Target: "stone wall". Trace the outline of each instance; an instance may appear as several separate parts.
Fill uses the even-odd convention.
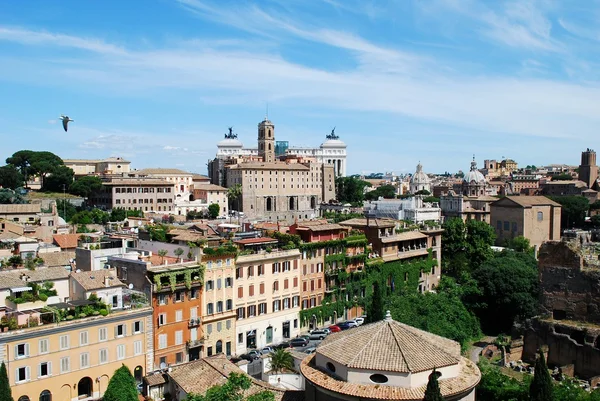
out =
[[[586,250],[582,250],[575,243],[559,242],[547,242],[542,245],[539,254],[539,265],[541,292],[541,315],[550,316],[557,320],[568,320],[595,323],[600,323],[600,267],[598,263],[598,257],[594,254],[586,254]]]

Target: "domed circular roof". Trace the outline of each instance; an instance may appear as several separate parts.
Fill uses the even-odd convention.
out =
[[[393,320],[389,317],[384,320],[337,333],[330,334],[317,348],[316,353],[322,355],[331,360],[345,366],[351,370],[362,370],[413,373],[426,371],[457,364],[461,361],[460,345],[456,342],[413,327]]]
[[[217,143],[217,147],[222,148],[220,147],[237,148],[242,148],[243,146],[242,142],[237,139],[227,138],[228,139],[224,139]]]
[[[424,173],[422,169],[422,165],[419,163],[416,170],[415,174],[413,175],[411,179],[411,183],[416,184],[429,184],[430,180],[428,176]]]
[[[344,142],[338,139],[328,139],[328,140],[321,144],[320,147],[323,148],[339,148],[341,147],[346,148],[347,146]]]
[[[482,173],[478,171],[476,162],[473,158],[473,162],[472,160],[471,165],[470,171],[465,174],[463,181],[465,184],[469,184],[473,182],[484,185],[486,182],[485,178]]]

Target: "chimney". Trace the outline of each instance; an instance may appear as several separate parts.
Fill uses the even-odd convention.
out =
[[[104,283],[105,287],[109,287],[110,285],[110,281],[111,277],[107,275],[104,278]]]

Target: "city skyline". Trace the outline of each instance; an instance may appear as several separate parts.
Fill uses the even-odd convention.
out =
[[[59,6],[33,0],[25,13],[17,3],[0,3],[0,78],[5,89],[0,96],[4,158],[21,149],[49,150],[64,158],[103,158],[117,155],[131,160],[134,168],[171,167],[206,174],[206,161],[215,156],[216,146],[231,125],[245,146],[254,146],[257,126],[268,108],[277,140],[289,141],[292,146],[319,146],[333,127],[348,146],[348,173],[412,172],[420,160],[426,172],[466,171],[474,153],[481,168],[483,159],[512,158],[520,164],[578,163],[581,150],[595,146],[593,139],[599,118],[594,106],[600,100],[593,52],[600,35],[592,23],[600,14],[596,3],[576,7],[560,1],[483,2],[444,0],[396,2],[355,2],[328,0],[309,2],[272,0],[249,2],[182,0],[154,2],[140,14],[142,1],[131,1],[126,9],[115,2],[95,4],[66,1]],[[75,120],[65,134],[57,118],[63,113]]]

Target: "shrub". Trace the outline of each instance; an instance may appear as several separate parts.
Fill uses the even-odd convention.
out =
[[[104,309],[101,309],[99,312],[100,315],[103,316],[107,316],[108,314],[108,310]]]
[[[46,294],[40,294],[39,297],[40,301],[44,301],[43,302],[47,301],[48,297]]]

